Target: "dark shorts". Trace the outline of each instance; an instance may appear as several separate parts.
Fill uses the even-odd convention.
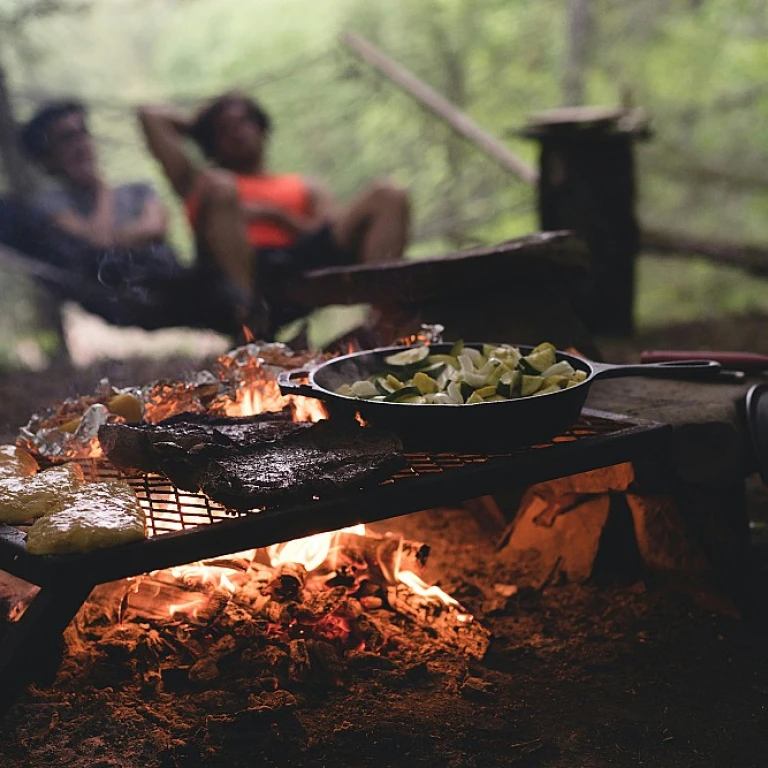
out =
[[[339,248],[333,238],[331,226],[327,223],[312,232],[300,238],[294,245],[284,248],[263,248],[258,250],[258,266],[260,277],[267,282],[287,278],[302,272],[326,267],[350,265],[352,258]]]
[[[269,305],[272,331],[307,314],[306,309],[288,304],[270,302],[270,284],[287,280],[303,272],[328,267],[351,265],[353,258],[335,243],[330,225],[326,223],[314,231],[302,237],[292,246],[285,248],[268,248],[259,250],[257,256],[259,284]]]

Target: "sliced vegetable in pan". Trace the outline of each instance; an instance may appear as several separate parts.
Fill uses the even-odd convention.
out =
[[[429,346],[414,346],[383,358],[388,368],[363,380],[346,383],[336,389],[336,393],[344,396],[379,401],[414,404],[471,404],[494,402],[555,392],[580,383],[588,377],[586,371],[574,369],[568,361],[557,361],[555,347],[547,342],[538,345],[526,355],[512,345],[483,344],[482,351],[457,341],[448,354],[430,354]]]

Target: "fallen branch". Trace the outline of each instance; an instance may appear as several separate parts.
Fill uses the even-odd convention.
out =
[[[381,74],[400,87],[423,107],[439,117],[448,124],[450,128],[495,159],[499,165],[528,183],[535,184],[538,179],[537,171],[516,155],[505,145],[478,125],[464,112],[417,77],[404,67],[381,52],[367,40],[358,34],[347,32],[342,35],[342,42],[347,48],[374,68]]]
[[[734,266],[756,275],[768,276],[768,248],[756,245],[701,238],[662,230],[643,230],[641,241],[643,250],[662,255],[701,256],[715,262]]]

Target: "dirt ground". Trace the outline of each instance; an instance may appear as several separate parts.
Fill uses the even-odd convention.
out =
[[[401,530],[433,547],[426,575],[467,605],[494,635],[485,659],[475,662],[435,647],[423,631],[400,625],[405,641],[385,647],[378,659],[346,664],[338,681],[280,682],[275,691],[237,662],[222,667],[220,677],[211,684],[177,688],[148,672],[154,662],[95,649],[85,658],[67,653],[55,683],[35,687],[19,701],[0,728],[0,766],[94,768],[172,768],[176,766],[452,766],[597,767],[608,766],[765,766],[768,762],[768,665],[763,663],[768,633],[760,615],[751,622],[709,612],[684,594],[648,578],[628,582],[559,586],[501,598],[493,587],[512,578],[494,548],[498,534],[466,509],[437,509],[376,525],[379,530]],[[81,371],[62,369],[42,374],[0,375],[0,435],[9,440],[30,411],[66,395],[87,391],[105,374],[118,386],[170,375],[196,365],[186,360],[106,363]],[[631,344],[604,344],[607,359],[631,360],[642,347],[746,348],[768,353],[768,319],[751,317],[709,327],[705,324],[640,336]],[[758,518],[766,496],[754,482],[752,499]]]

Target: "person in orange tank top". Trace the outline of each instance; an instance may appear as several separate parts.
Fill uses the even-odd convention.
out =
[[[302,314],[296,307],[270,305],[264,318],[264,298],[269,302],[271,285],[311,268],[358,263],[381,263],[402,258],[407,243],[409,224],[409,205],[406,193],[388,182],[380,180],[361,192],[347,207],[337,207],[324,184],[298,174],[277,175],[267,172],[264,149],[272,128],[270,117],[255,101],[240,93],[229,93],[212,100],[193,117],[171,107],[142,107],[138,113],[148,144],[184,204],[190,224],[194,229],[200,270],[227,279],[240,306],[245,324],[257,325],[250,330],[271,335],[278,326]],[[198,166],[187,150],[186,139],[194,141],[213,165],[206,168]]]

